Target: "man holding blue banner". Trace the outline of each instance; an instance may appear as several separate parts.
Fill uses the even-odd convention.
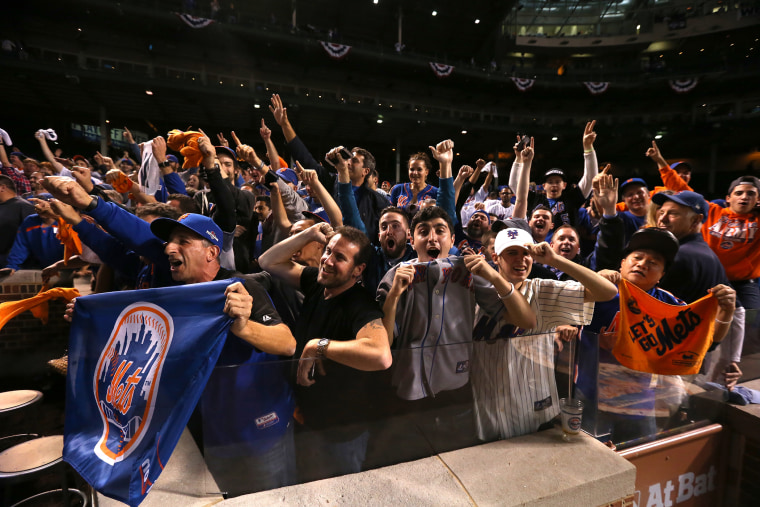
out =
[[[222,231],[210,218],[188,213],[178,220],[156,219],[150,230],[166,243],[164,249],[173,281],[187,284],[181,287],[104,294],[78,298],[71,336],[64,457],[90,483],[105,494],[136,506],[142,500],[164,467],[202,393],[204,397],[201,407],[204,418],[206,449],[239,449],[237,457],[222,453],[221,459],[257,459],[257,453],[266,454],[262,467],[236,467],[246,472],[247,486],[263,481],[259,489],[283,485],[292,480],[292,429],[290,424],[293,402],[283,367],[257,375],[253,363],[273,362],[294,352],[296,343],[289,329],[282,323],[263,287],[247,279],[224,282],[236,274],[219,266],[219,256],[222,246]],[[93,198],[68,187],[77,183],[58,180],[53,186],[60,198],[81,209]],[[273,460],[273,452],[282,464],[276,478],[260,474]],[[216,475],[222,490],[227,473]],[[214,370],[217,359],[221,365],[234,367]]]

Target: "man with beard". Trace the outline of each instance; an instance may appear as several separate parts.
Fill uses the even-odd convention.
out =
[[[513,193],[509,186],[503,185],[499,190],[499,199],[486,203],[486,211],[490,214],[495,214],[500,221],[511,217],[514,208],[512,202]]]
[[[374,297],[378,285],[387,271],[397,264],[414,259],[417,255],[409,242],[410,237],[409,222],[408,216],[403,209],[396,207],[389,207],[382,210],[379,222],[379,237],[380,247],[374,246],[371,258],[363,279],[363,284]]]
[[[477,209],[472,215],[463,233],[464,238],[458,242],[457,249],[462,252],[469,248],[475,253],[482,253],[482,238],[483,234],[490,230],[490,218],[489,213],[482,209]]]
[[[365,270],[371,249],[369,239],[357,229],[345,226],[333,231],[329,224],[319,223],[271,247],[260,259],[261,267],[304,293],[303,307],[294,332],[297,343],[296,355],[301,355],[297,370],[297,401],[303,416],[304,429],[297,435],[298,465],[301,481],[307,481],[360,471],[365,457],[369,434],[367,419],[371,402],[366,391],[366,383],[370,376],[363,372],[388,369],[392,360],[388,338],[382,320],[382,313],[374,301],[357,282]],[[318,268],[302,266],[293,261],[293,254],[315,241],[326,245]]]

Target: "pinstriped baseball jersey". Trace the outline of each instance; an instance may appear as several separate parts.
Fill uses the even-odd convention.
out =
[[[537,431],[540,425],[554,418],[559,412],[559,403],[554,374],[554,356],[553,329],[560,325],[583,325],[590,322],[593,314],[594,303],[584,303],[584,287],[580,283],[541,279],[527,279],[521,289],[537,316],[537,326],[530,330],[519,329],[503,320],[503,311],[492,317],[479,313],[474,331],[471,376],[477,426],[479,438],[486,441],[517,436]]]
[[[482,278],[471,274],[466,268],[462,257],[451,256],[429,262],[409,261],[398,265],[413,265],[416,271],[412,284],[402,295],[397,306],[394,347],[399,349],[394,359],[392,380],[399,397],[408,400],[415,400],[462,387],[469,381],[469,366],[476,301],[485,314],[492,314],[503,307],[493,286]],[[378,288],[378,300],[384,301],[391,287],[397,266],[386,273]]]

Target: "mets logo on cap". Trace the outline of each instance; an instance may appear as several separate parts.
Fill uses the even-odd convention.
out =
[[[169,313],[157,305],[144,302],[137,302],[126,307],[117,318],[108,341],[99,358],[93,380],[93,386],[103,426],[102,435],[94,449],[96,455],[105,462],[112,465],[125,459],[139,444],[150,425],[160,384],[163,366],[173,337],[174,323]]]

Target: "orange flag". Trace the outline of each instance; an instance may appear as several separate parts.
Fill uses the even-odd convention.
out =
[[[0,303],[0,330],[11,319],[29,309],[35,317],[40,319],[43,323],[47,324],[48,314],[48,307],[47,302],[51,299],[63,298],[68,301],[81,295],[76,288],[57,288],[46,290],[42,289],[37,295],[23,300]]]
[[[62,218],[58,216],[58,232],[56,236],[64,246],[64,264],[67,265],[70,258],[75,255],[82,255],[82,248],[81,241],[77,233],[73,229],[73,227]]]
[[[179,151],[184,158],[183,169],[187,169],[195,167],[199,167],[203,159],[203,156],[198,145],[197,139],[203,135],[199,132],[193,131],[188,131],[184,132],[175,128],[168,133],[167,142],[167,146],[175,151]]]
[[[670,375],[685,375],[696,374],[712,341],[714,330],[714,322],[718,309],[718,301],[711,293],[689,305],[679,306],[664,303],[652,297],[636,286],[623,279],[620,286],[620,309],[616,343],[612,351],[619,363],[628,368],[643,372]]]

